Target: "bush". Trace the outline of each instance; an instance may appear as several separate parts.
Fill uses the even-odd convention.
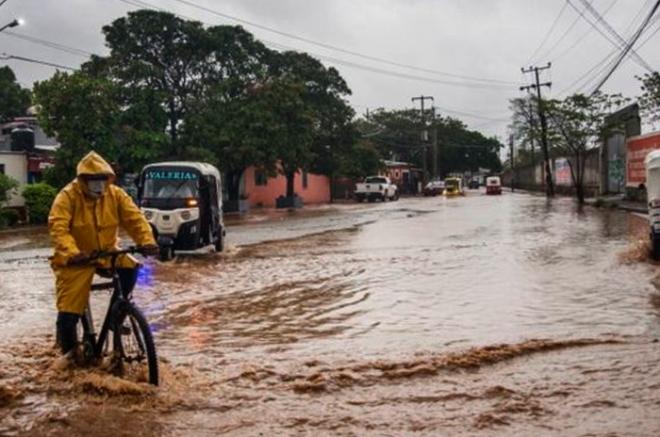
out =
[[[9,200],[11,196],[11,191],[18,187],[18,182],[12,178],[4,174],[0,173],[0,207],[5,202]]]
[[[0,228],[8,226],[15,226],[18,222],[20,217],[18,212],[14,209],[0,209]]]
[[[45,183],[38,183],[25,186],[22,194],[25,200],[28,218],[29,222],[34,224],[46,223],[50,208],[57,193],[57,190],[52,186]]]

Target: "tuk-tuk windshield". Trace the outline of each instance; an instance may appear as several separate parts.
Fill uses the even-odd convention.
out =
[[[459,182],[458,184],[458,180],[454,179],[447,179],[445,182],[445,187],[448,188],[458,188]]]
[[[199,177],[196,172],[184,169],[147,169],[144,174],[144,185],[142,198],[151,199],[177,199],[194,198],[198,197],[199,187],[198,189]]]

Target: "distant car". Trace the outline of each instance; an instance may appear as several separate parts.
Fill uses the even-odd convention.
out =
[[[473,179],[469,181],[468,186],[469,189],[478,189],[479,187],[479,181],[475,179]]]
[[[424,188],[423,192],[424,196],[432,196],[441,195],[443,191],[445,186],[444,181],[430,181]]]
[[[362,202],[365,200],[372,202],[377,199],[378,199],[384,202],[388,200],[398,200],[399,196],[398,188],[388,177],[378,176],[368,176],[363,183],[357,183],[354,193],[354,197],[358,202]]]

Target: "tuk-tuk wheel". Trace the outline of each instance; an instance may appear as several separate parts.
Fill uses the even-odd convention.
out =
[[[660,261],[660,239],[656,238],[652,238],[651,241],[652,246],[651,251],[651,255],[654,261]]]
[[[218,252],[222,252],[224,249],[224,239],[222,235],[220,235],[216,240],[214,245],[215,247],[215,251]]]
[[[174,251],[173,247],[168,245],[169,246],[161,246],[159,252],[159,260],[164,262],[173,259],[174,255]]]

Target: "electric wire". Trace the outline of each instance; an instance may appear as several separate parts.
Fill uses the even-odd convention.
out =
[[[564,3],[556,17],[552,23],[549,29],[546,33],[540,44],[537,47],[529,58],[527,62],[529,64],[531,64],[535,57],[548,40],[555,28],[563,14],[566,11],[568,4]]]
[[[472,76],[456,74],[412,65],[398,62],[367,54],[347,49],[283,31],[230,15],[208,7],[203,6],[188,0],[172,0],[174,1],[223,18],[289,38],[327,49],[358,57],[372,61],[431,74],[435,74],[464,80],[491,83],[515,85],[514,82],[491,78],[484,78]],[[130,0],[120,0],[125,2]]]
[[[62,44],[57,43],[52,41],[49,41],[34,37],[17,33],[10,31],[3,31],[0,35],[5,35],[9,36],[43,46],[58,50],[77,56],[84,57],[88,57],[94,54],[94,53],[81,49],[76,48]]]
[[[604,32],[592,21],[587,18],[584,13],[586,11],[581,11],[573,4],[571,0],[566,0],[572,8],[576,10],[580,15],[581,18],[588,23],[595,30],[609,42],[615,47],[621,48],[623,46],[614,41]],[[654,71],[645,62],[641,62],[636,58],[633,59],[641,66],[646,69],[651,69],[650,71]]]
[[[549,49],[543,52],[544,56],[539,56],[538,59],[548,58],[549,56],[575,27],[580,20],[579,14],[574,20],[559,38]],[[618,0],[614,0],[615,2]]]
[[[624,47],[626,44],[626,40],[614,29],[594,7],[586,0],[580,0],[585,6],[585,7],[608,32],[610,35],[618,41],[620,46]],[[653,69],[636,51],[631,49],[631,56],[641,63],[643,67],[650,71],[653,71]]]
[[[39,64],[52,67],[74,71],[76,68],[59,64],[53,63],[46,61],[14,55],[8,54],[3,52],[1,56],[0,54],[0,59],[7,60],[16,60],[31,63]]]
[[[389,76],[411,80],[445,85],[490,90],[510,91],[514,87],[506,85],[493,85],[452,81],[414,75],[383,69],[325,55],[313,52],[308,52],[309,54],[333,64],[358,69]],[[144,1],[140,0],[118,0],[134,6],[147,8],[172,13],[172,12]],[[283,44],[261,39],[266,46],[280,50],[298,50],[297,48],[288,46]],[[188,19],[193,19],[191,17],[175,13],[173,14],[177,16]],[[205,24],[210,25],[210,23],[198,20]]]
[[[550,62],[555,63],[571,51],[586,39],[592,30],[590,26],[588,29],[569,46],[557,55],[556,54]],[[613,7],[619,0],[613,0],[603,12],[604,17]],[[580,17],[578,14],[577,21]]]
[[[614,49],[601,59],[588,70],[569,85],[562,89],[557,95],[564,95],[568,90],[573,88],[578,82],[583,84],[574,89],[571,93],[572,94],[585,89],[588,85],[596,80],[613,62],[618,49]],[[638,46],[638,50],[644,47],[655,35],[660,29],[660,24],[655,30],[644,39]],[[641,13],[642,9],[628,25],[628,29],[630,29]],[[650,21],[649,26],[653,25],[660,20],[660,16],[657,16]],[[595,71],[597,72],[591,76],[590,76]]]
[[[653,17],[660,6],[660,0],[657,0],[652,9],[639,27],[637,31],[629,41],[617,59],[614,64],[593,90],[590,95],[597,93],[604,84],[611,76],[625,58],[639,38]]]

